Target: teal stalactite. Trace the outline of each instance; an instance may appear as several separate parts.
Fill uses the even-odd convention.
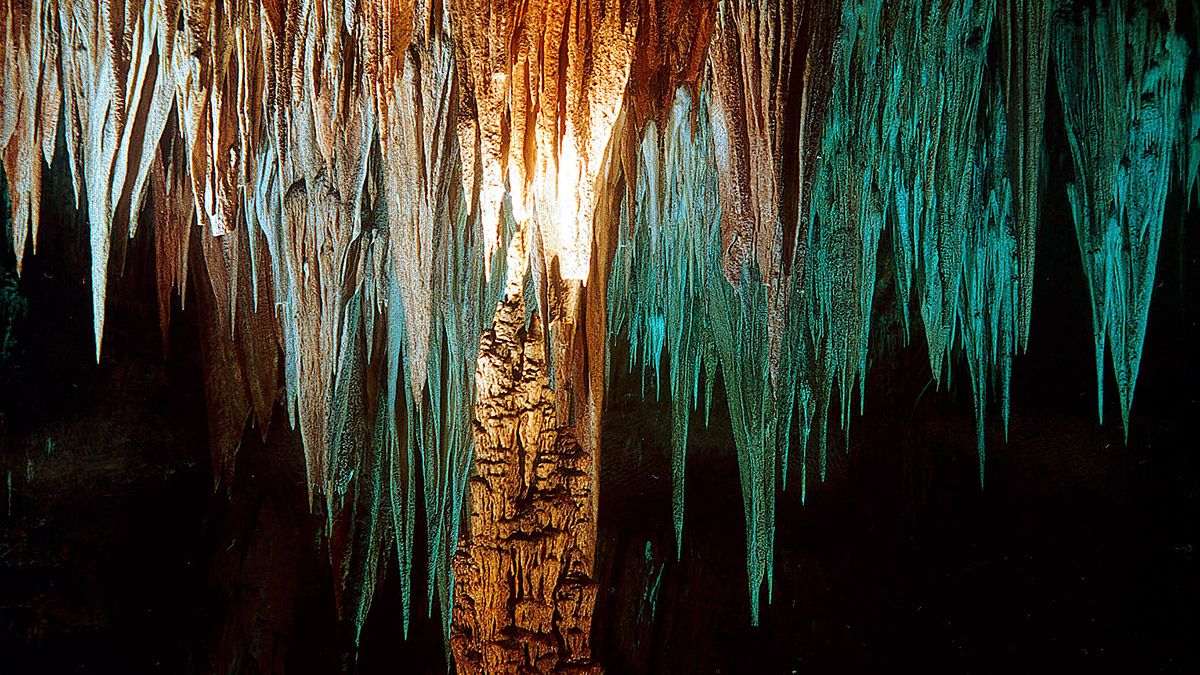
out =
[[[1075,173],[1067,189],[1084,271],[1091,297],[1097,380],[1097,404],[1101,422],[1104,411],[1105,352],[1110,351],[1123,425],[1128,435],[1129,415],[1143,345],[1161,239],[1166,198],[1172,182],[1173,156],[1178,143],[1187,47],[1174,30],[1174,7],[1133,6],[1122,0],[1103,0],[1094,6],[1076,7],[1063,14],[1055,30],[1054,51],[1058,87]]]
[[[840,400],[842,427],[847,430],[855,388],[861,392],[866,375],[870,319],[873,307],[879,244],[892,204],[897,163],[895,144],[901,122],[899,108],[904,76],[896,49],[887,45],[882,2],[870,0],[846,4],[842,21],[844,35],[836,62],[833,96],[825,125],[822,151],[825,161],[815,189],[813,224],[809,233],[810,263],[800,292],[805,332],[803,339],[812,358],[811,388],[801,399],[811,403],[817,425],[820,479],[826,478],[826,423],[831,402]],[[808,486],[807,457],[802,463],[801,490],[806,495]]]
[[[639,365],[651,371],[657,396],[661,375],[657,372],[665,352],[667,360],[667,380],[672,403],[672,510],[678,551],[682,541],[686,444],[691,411],[698,402],[700,376],[703,368],[716,369],[716,359],[705,360],[706,354],[713,355],[704,318],[705,296],[712,281],[709,255],[719,235],[718,207],[715,190],[716,176],[707,117],[698,113],[704,105],[687,88],[678,89],[663,133],[652,119],[648,124],[639,145],[637,176],[629,197],[637,205],[629,223],[630,210],[622,211],[621,235],[609,279],[609,322],[611,335],[622,333],[630,340],[630,368]]]
[[[960,298],[957,310],[958,346],[966,358],[975,408],[980,486],[985,482],[985,430],[989,389],[1000,399],[1002,421],[1007,434],[1012,363],[1019,341],[1022,284],[1020,248],[1023,234],[1019,221],[1014,223],[1013,211],[1020,202],[1013,197],[1014,187],[1006,171],[1006,145],[1013,140],[1007,134],[1003,95],[996,83],[990,83],[985,89],[983,106],[979,118],[980,131],[969,166],[972,188],[970,208],[964,214],[966,229]]]
[[[946,374],[945,361],[954,340],[955,312],[960,290],[966,230],[963,216],[971,207],[972,173],[968,170],[977,135],[976,122],[994,7],[992,0],[958,0],[947,3],[929,3],[913,0],[884,9],[897,12],[892,18],[895,28],[888,43],[890,52],[899,59],[882,72],[894,72],[900,90],[895,113],[899,123],[892,189],[895,193],[896,227],[893,240],[901,300],[906,307],[915,299],[923,324],[933,376],[939,380]]]
[[[1013,184],[1013,212],[1016,219],[1019,305],[1018,322],[1019,340],[1022,351],[1027,347],[1032,304],[1036,242],[1044,184],[1044,142],[1045,108],[1053,3],[1045,0],[997,0],[996,16],[1001,40],[1001,69],[1004,93],[1006,123],[1008,131],[1007,170]]]

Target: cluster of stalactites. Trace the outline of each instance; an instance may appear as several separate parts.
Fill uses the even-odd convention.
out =
[[[672,458],[673,514],[678,554],[682,548],[686,447],[691,411],[704,400],[706,414],[711,405],[716,372],[720,370],[729,404],[745,510],[748,581],[755,622],[762,588],[771,584],[776,481],[785,475],[796,377],[796,345],[789,343],[784,352],[785,393],[777,400],[770,381],[768,293],[754,266],[734,285],[725,278],[721,253],[721,207],[717,195],[717,170],[705,94],[697,101],[689,88],[679,89],[664,128],[648,123],[640,143],[635,183],[630,186],[629,198],[637,200],[632,223],[624,222],[609,281],[610,330],[629,336],[631,366],[640,365],[651,371],[655,395],[666,380],[672,407]],[[792,339],[799,333],[789,329],[784,336]],[[666,373],[657,372],[665,356]],[[786,325],[797,325],[793,315]]]
[[[1091,298],[1097,379],[1097,401],[1101,420],[1104,410],[1105,352],[1111,353],[1122,421],[1128,434],[1129,416],[1150,307],[1167,197],[1176,169],[1174,157],[1179,150],[1182,115],[1184,73],[1187,62],[1187,45],[1175,31],[1174,3],[1132,3],[1122,0],[1104,0],[1092,6],[1074,8],[1053,39],[1056,78],[1076,176],[1066,187]]]
[[[1007,167],[1017,161],[1028,172],[1041,170],[1040,110],[1031,122],[1022,105],[1004,106],[1004,87],[1017,93],[1028,86],[1022,78],[1037,76],[1037,65],[1006,74],[1003,83],[984,74],[996,5],[992,2],[965,0],[935,6],[912,0],[885,5],[877,2],[849,3],[843,25],[856,27],[839,62],[835,100],[826,129],[828,168],[821,175],[812,246],[825,252],[820,258],[831,265],[810,274],[817,340],[814,344],[818,414],[823,419],[834,392],[839,394],[842,426],[847,427],[855,388],[862,406],[880,241],[889,227],[892,249],[883,258],[891,263],[906,331],[911,331],[910,307],[917,306],[934,378],[948,381],[955,352],[965,355],[975,400],[981,482],[984,468],[984,427],[989,388],[998,395],[1007,425],[1009,372],[1021,327],[1020,304],[1032,282],[1032,250],[1020,249]],[[1009,156],[1006,120],[1015,117],[1036,141]],[[998,36],[1002,43],[1012,39],[1037,44],[1036,33],[1019,36],[1012,27]],[[1028,208],[1029,242],[1036,224],[1036,208]],[[1002,22],[1007,26],[1024,21],[1020,8]],[[872,72],[890,73],[891,77],[870,77]],[[824,477],[825,455],[822,441],[821,468]]]
[[[151,195],[164,340],[174,293],[182,300],[191,274],[203,315],[205,373],[215,474],[228,485],[247,418],[266,433],[278,395],[302,438],[311,500],[323,496],[343,615],[364,618],[387,541],[394,538],[406,581],[411,570],[417,498],[424,498],[431,597],[449,618],[450,568],[470,465],[475,351],[505,285],[534,289],[549,332],[554,367],[562,376],[561,420],[584,417],[589,450],[598,444],[603,355],[603,283],[583,286],[593,268],[606,279],[607,260],[592,251],[607,235],[592,230],[613,209],[609,149],[620,125],[638,19],[646,15],[650,27],[688,15],[682,2],[543,2],[376,0],[347,4],[328,0],[216,3],[205,0],[153,1],[131,5],[111,0],[3,0],[0,5],[1,158],[14,195],[13,242],[19,259],[36,236],[42,161],[51,162],[60,121],[78,197],[87,199],[96,348],[99,359],[109,257],[134,235],[143,202]],[[696,33],[688,51],[673,51],[671,71],[692,73],[703,57],[708,34]],[[523,243],[512,262],[501,254],[509,232]],[[588,399],[585,412],[562,404]],[[642,44],[662,42],[643,33]]]
[[[248,418],[265,434],[279,395],[302,436],[311,495],[323,497],[342,614],[362,625],[389,546],[397,548],[409,608],[418,498],[427,516],[429,599],[450,616],[451,565],[470,469],[475,354],[498,298],[525,292],[547,331],[559,423],[577,422],[580,444],[597,451],[608,333],[628,335],[633,359],[656,371],[665,354],[672,406],[673,523],[682,542],[686,445],[691,409],[710,400],[719,369],[729,404],[745,510],[748,579],[754,617],[772,574],[776,490],[787,485],[788,453],[796,430],[802,496],[808,491],[808,432],[815,423],[821,478],[831,406],[847,429],[856,391],[862,406],[879,264],[891,264],[908,332],[919,317],[934,376],[947,382],[956,356],[968,364],[979,433],[981,481],[987,401],[997,395],[1006,424],[1012,356],[1028,341],[1043,165],[1047,72],[1053,67],[1075,170],[1068,194],[1092,300],[1098,378],[1110,351],[1126,428],[1148,314],[1167,194],[1179,179],[1190,197],[1200,193],[1200,74],[1185,105],[1187,50],[1174,25],[1174,5],[1113,0],[1069,5],[1057,14],[1041,0],[593,1],[407,0],[248,2],[77,0],[0,0],[0,162],[8,179],[16,260],[36,245],[42,169],[62,132],[77,200],[87,199],[96,348],[99,355],[109,261],[136,232],[143,203],[151,204],[164,337],[173,294],[198,296],[215,473],[228,484]]]
[[[833,403],[846,430],[856,392],[862,405],[879,265],[890,264],[907,333],[919,317],[934,376],[948,383],[954,361],[965,361],[974,400],[982,485],[988,401],[996,397],[1007,429],[1012,362],[1028,340],[1036,237],[1043,187],[1045,97],[1052,31],[1065,120],[1080,181],[1069,184],[1070,201],[1105,211],[1102,218],[1076,205],[1076,225],[1094,302],[1100,374],[1106,336],[1112,348],[1126,425],[1163,221],[1165,196],[1177,179],[1189,194],[1197,189],[1197,113],[1181,101],[1186,53],[1167,13],[1112,4],[1051,16],[1048,2],[957,0],[950,2],[851,0],[842,7],[840,40],[827,65],[808,63],[812,74],[829,72],[829,96],[817,148],[804,153],[799,166],[818,164],[812,186],[802,180],[796,220],[776,200],[781,166],[777,133],[770,112],[795,96],[810,96],[811,80],[755,74],[752,57],[772,53],[784,5],[749,22],[732,20],[745,2],[719,6],[708,79],[699,102],[682,88],[666,121],[648,124],[641,138],[637,177],[609,282],[611,328],[629,339],[631,367],[639,364],[668,386],[672,409],[673,514],[677,545],[681,547],[687,438],[690,415],[720,369],[729,405],[742,485],[752,614],[757,619],[760,589],[770,585],[776,486],[785,487],[792,435],[805,457],[799,462],[802,499],[808,488],[808,432],[815,431],[821,479],[825,477],[826,426]],[[794,275],[781,274],[779,234],[798,227]],[[988,69],[992,39],[998,42],[1003,67]],[[1104,128],[1103,138],[1082,130]],[[743,43],[764,40],[757,51]],[[773,91],[769,103],[754,97]]]
[[[484,284],[482,240],[467,221],[470,194],[463,195],[455,124],[459,95],[449,12],[440,2],[375,0],[353,6],[319,0],[284,3],[145,2],[132,5],[107,1],[0,2],[3,165],[15,196],[12,239],[19,260],[36,237],[42,161],[50,162],[61,123],[77,198],[85,198],[90,232],[94,323],[99,357],[109,256],[135,234],[143,202],[151,203],[164,341],[173,293],[183,301],[190,273],[198,297],[214,474],[228,485],[248,418],[265,434],[282,386],[288,418],[303,438],[310,495],[323,495],[333,564],[339,575],[339,613],[361,624],[392,539],[399,550],[407,605],[418,497],[427,516],[430,598],[450,617],[450,558],[457,543],[464,485],[470,465],[474,357],[497,290]]]
[[[596,186],[626,89],[637,18],[622,1],[508,3],[489,0],[452,0],[451,5],[457,33],[466,103],[458,132],[480,150],[479,156],[464,156],[463,178],[478,187],[486,254],[498,251],[501,203],[507,198],[519,228],[535,217],[541,255],[556,268],[562,280],[586,281],[591,266]]]

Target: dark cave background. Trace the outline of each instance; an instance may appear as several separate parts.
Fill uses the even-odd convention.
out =
[[[933,387],[924,345],[897,343],[895,309],[877,318],[865,416],[854,415],[848,448],[832,422],[829,479],[822,485],[811,468],[808,504],[800,505],[798,448],[779,501],[773,601],[763,608],[760,627],[749,626],[742,505],[728,413],[719,397],[707,429],[700,414],[692,418],[682,558],[676,561],[670,512],[669,405],[640,397],[641,374],[625,372],[623,346],[616,344],[599,479],[598,599],[592,641],[599,661],[612,673],[773,673],[842,671],[1025,672],[1196,672],[1200,585],[1197,563],[1200,469],[1196,450],[1200,400],[1197,216],[1177,194],[1170,201],[1128,443],[1123,441],[1110,371],[1105,425],[1096,420],[1090,309],[1062,184],[1071,172],[1054,109],[1048,115],[1049,166],[1029,351],[1014,362],[1011,425],[1007,442],[995,411],[989,420],[986,488],[979,489],[971,391]],[[49,171],[38,250],[6,301],[19,310],[0,377],[0,673],[285,672],[447,672],[438,623],[419,610],[404,641],[394,555],[356,651],[349,628],[334,621],[333,580],[319,537],[321,518],[308,512],[299,439],[278,413],[266,444],[247,430],[233,485],[213,490],[194,303],[173,315],[169,351],[162,353],[153,286],[152,249],[147,226],[112,263],[103,357],[94,364],[85,225],[71,203],[69,180],[60,165]],[[3,247],[0,274],[14,280],[10,246]],[[882,274],[877,307],[890,304],[888,277]],[[955,364],[956,385],[966,384],[965,363]],[[645,597],[659,578],[653,604]]]

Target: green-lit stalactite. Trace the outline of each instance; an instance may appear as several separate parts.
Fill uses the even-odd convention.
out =
[[[994,7],[990,0],[961,0],[929,4],[916,0],[885,8],[885,13],[896,11],[888,49],[898,60],[883,70],[898,78],[900,90],[895,113],[899,122],[893,184],[897,220],[893,239],[901,299],[907,309],[910,297],[918,303],[934,377],[940,380],[946,373],[944,363],[954,340],[955,314],[961,281],[966,231],[964,217],[971,207],[972,175],[969,163],[975,147],[980,96]]]
[[[1022,233],[1013,221],[1013,186],[1005,170],[1006,144],[1012,140],[1008,137],[1001,89],[992,83],[986,87],[983,105],[979,117],[980,132],[966,168],[972,185],[969,207],[963,214],[965,229],[962,281],[956,321],[959,346],[967,362],[975,408],[980,482],[983,486],[985,463],[985,430],[989,390],[1000,398],[1002,422],[1007,433],[1012,359],[1018,344],[1022,281],[1020,248]]]
[[[702,371],[716,369],[709,329],[704,319],[705,297],[713,280],[710,252],[720,250],[719,215],[711,137],[703,100],[697,103],[687,89],[679,89],[664,131],[659,131],[654,120],[649,122],[639,148],[637,180],[630,197],[636,200],[632,224],[628,222],[629,210],[622,212],[621,237],[610,272],[609,310],[611,335],[625,334],[630,342],[630,368],[639,364],[653,373],[656,395],[661,381],[658,369],[665,352],[672,409],[672,454],[673,516],[678,554],[682,541],[686,445],[691,410],[698,404]]]
[[[1190,101],[1185,112],[1181,152],[1182,173],[1187,178],[1184,188],[1187,194],[1185,207],[1189,209],[1200,200],[1200,71],[1193,72]]]
[[[1097,401],[1101,422],[1104,408],[1105,351],[1111,354],[1122,419],[1127,435],[1134,388],[1142,351],[1163,226],[1163,218],[1180,126],[1183,78],[1187,57],[1186,45],[1174,31],[1174,2],[1165,7],[1115,0],[1103,0],[1093,5],[1072,7],[1054,28],[1054,54],[1059,94],[1075,172],[1067,190],[1091,302],[1097,378]]]
[[[1013,186],[1012,202],[1018,246],[1016,251],[1018,270],[1017,284],[1019,297],[1018,314],[1019,343],[1022,349],[1027,346],[1032,305],[1036,241],[1043,195],[1044,134],[1051,19],[1054,3],[1047,0],[997,0],[996,17],[1000,35],[1000,62],[1008,139],[1006,154],[1008,175]]]
[[[725,390],[737,454],[745,517],[748,578],[752,623],[758,624],[761,589],[766,585],[769,600],[773,584],[773,560],[775,533],[776,485],[781,455],[779,423],[783,416],[770,384],[767,326],[767,290],[754,268],[746,271],[736,288],[720,276],[710,285],[706,298],[706,317],[710,324]]]
[[[901,122],[898,109],[904,76],[894,50],[885,42],[882,1],[848,2],[843,12],[843,45],[837,56],[833,95],[826,121],[822,153],[826,161],[818,177],[809,245],[810,255],[802,296],[807,330],[804,337],[812,352],[814,394],[804,399],[813,401],[817,431],[821,480],[826,476],[826,422],[831,401],[840,400],[841,424],[847,430],[855,388],[862,390],[867,368],[869,328],[874,296],[879,243],[892,206],[896,140]],[[807,458],[802,463],[802,492],[808,493]]]
[[[715,166],[705,100],[696,104],[686,90],[678,91],[665,134],[650,125],[642,140],[635,193],[634,224],[625,222],[609,282],[611,334],[624,333],[630,341],[632,364],[650,369],[657,381],[659,360],[666,355],[672,408],[673,513],[678,554],[682,539],[686,445],[690,410],[700,403],[701,375],[709,389],[716,369],[720,368],[729,405],[745,512],[748,579],[753,620],[757,622],[762,587],[771,588],[776,492],[784,464],[794,396],[796,350],[792,347],[799,324],[790,320],[780,365],[785,394],[778,397],[769,382],[767,289],[752,266],[736,287],[725,279],[722,269]]]

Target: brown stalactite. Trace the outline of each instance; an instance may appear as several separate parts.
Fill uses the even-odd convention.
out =
[[[545,672],[599,672],[592,660],[589,642],[591,616],[597,590],[594,578],[595,517],[592,499],[593,477],[592,458],[577,441],[571,429],[557,423],[554,391],[550,388],[544,329],[536,314],[526,329],[524,296],[518,292],[499,306],[493,326],[482,338],[476,376],[479,394],[475,433],[475,473],[470,482],[470,545],[460,548],[454,562],[456,587],[451,643],[459,673]]]
[[[237,451],[241,444],[248,420],[252,420],[265,441],[279,392],[278,380],[280,364],[276,322],[271,307],[265,304],[255,306],[255,297],[269,297],[270,278],[268,270],[251,275],[249,255],[249,234],[244,227],[221,237],[212,237],[197,233],[200,244],[199,259],[191,267],[196,274],[193,279],[202,317],[201,351],[204,369],[210,439],[215,478],[228,488],[232,483]]]
[[[726,278],[736,286],[754,262],[763,282],[769,285],[769,340],[771,381],[777,385],[782,336],[790,302],[786,279],[804,269],[811,184],[816,176],[824,116],[832,89],[834,46],[840,19],[839,4],[828,0],[809,2],[802,0],[729,0],[718,5],[709,57],[712,82],[711,114],[722,214],[723,266]]]
[[[12,207],[13,241],[18,271],[20,271],[30,233],[33,247],[36,252],[41,190],[41,158],[49,165],[53,156],[62,96],[59,78],[59,33],[54,27],[57,21],[57,1],[27,0],[0,4],[0,65],[0,88],[4,93],[0,117],[0,160],[10,183],[24,188],[9,191]],[[40,148],[42,157],[35,157]]]
[[[802,267],[809,184],[815,175],[821,124],[832,88],[830,72],[840,14],[836,2],[733,0],[718,5],[714,35],[709,54],[713,82],[712,117],[722,203],[722,236],[725,274],[735,284],[752,259],[767,282],[791,272],[793,262]]]
[[[661,128],[665,126],[667,116],[674,102],[677,88],[688,87],[695,96],[706,71],[709,45],[713,31],[716,0],[639,0],[639,20],[627,96],[627,102],[635,128],[640,132],[651,119]]]
[[[168,347],[172,292],[178,294],[181,308],[186,302],[189,246],[194,218],[193,206],[181,140],[173,136],[158,151],[151,174],[150,183],[154,213],[152,224],[155,244],[156,279],[160,325],[162,331],[164,352]]]

